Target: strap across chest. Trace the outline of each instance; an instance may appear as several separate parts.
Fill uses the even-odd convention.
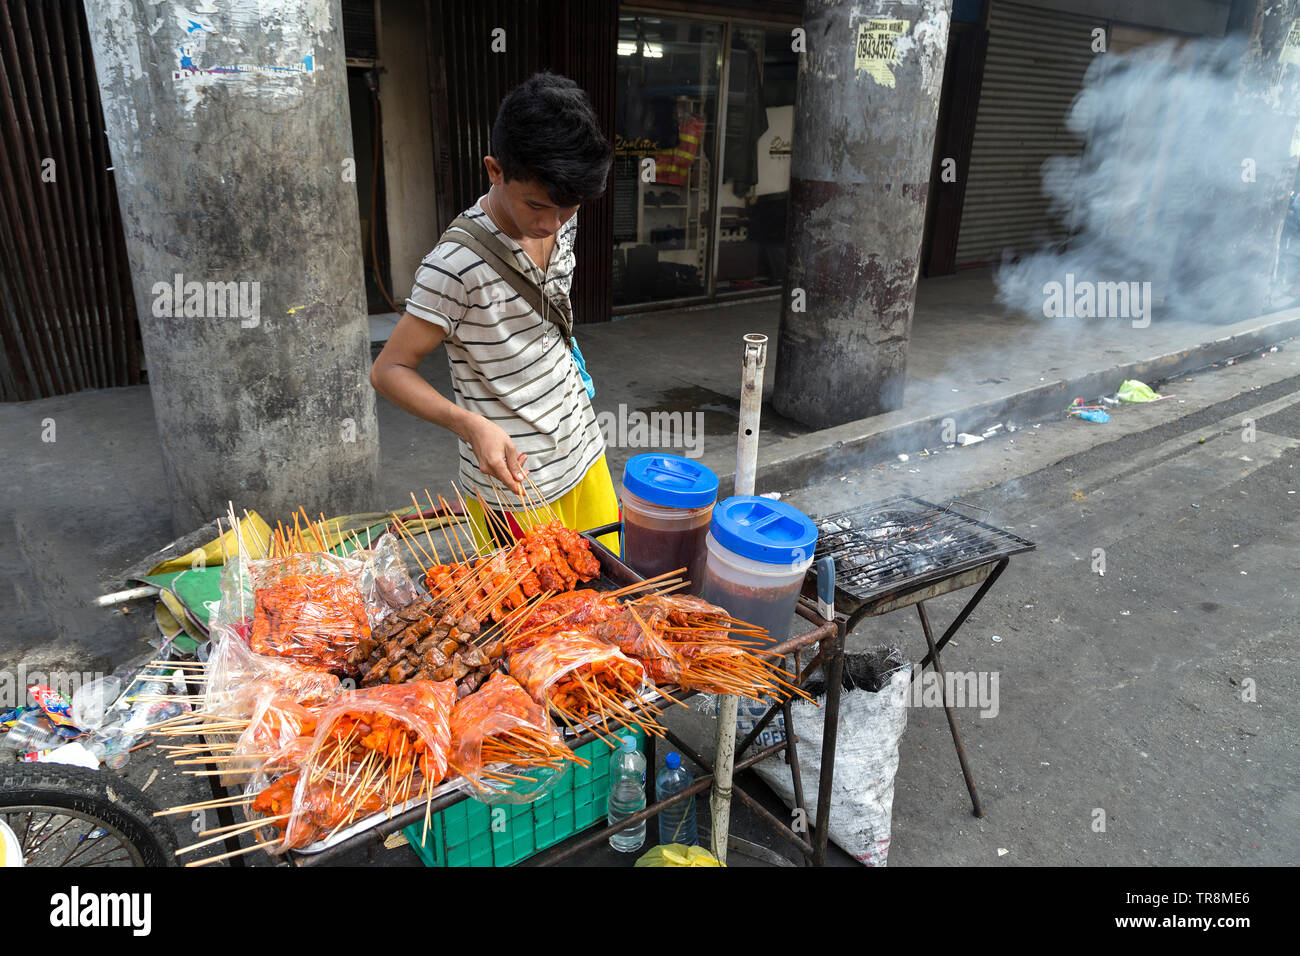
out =
[[[512,254],[485,228],[473,220],[461,215],[454,219],[439,241],[458,244],[474,252],[538,314],[555,325],[567,344],[571,346],[573,323],[569,302],[550,295],[522,270]]]

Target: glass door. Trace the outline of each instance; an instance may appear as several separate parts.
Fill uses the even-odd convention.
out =
[[[615,135],[613,300],[615,307],[709,295],[711,290],[714,243],[713,161],[719,150],[717,131],[724,23],[650,15],[624,15],[619,18],[617,49],[617,97]]]
[[[785,272],[785,246],[798,55],[791,48],[790,29],[734,24],[731,29],[724,135],[722,145],[722,176],[719,197],[716,261],[716,291],[722,293],[781,286]]]

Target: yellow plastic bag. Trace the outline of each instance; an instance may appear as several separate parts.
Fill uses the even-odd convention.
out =
[[[638,858],[634,865],[636,867],[718,867],[723,866],[711,852],[699,846],[688,846],[680,844],[657,845]]]

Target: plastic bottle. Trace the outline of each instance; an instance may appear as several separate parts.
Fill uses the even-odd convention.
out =
[[[0,736],[0,747],[16,749],[21,753],[54,749],[64,744],[67,740],[59,736],[50,721],[39,709],[25,711],[8,732]]]
[[[698,844],[698,832],[695,799],[691,797],[661,812],[658,819],[660,845],[681,844],[689,846]],[[680,753],[671,752],[666,755],[664,764],[657,773],[655,783],[655,800],[661,801],[686,789],[694,781],[691,773],[682,765]]]
[[[611,826],[646,808],[645,784],[646,780],[646,763],[644,755],[637,749],[635,736],[625,736],[622,740],[622,748],[610,757],[610,779],[607,821]],[[611,835],[608,842],[612,848],[620,852],[634,852],[641,848],[645,841],[646,823],[642,822]]]

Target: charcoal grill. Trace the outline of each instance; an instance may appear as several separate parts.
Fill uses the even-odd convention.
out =
[[[976,817],[984,815],[948,696],[939,654],[987,594],[1014,555],[1034,550],[1033,542],[962,513],[957,508],[975,509],[965,503],[952,502],[943,506],[912,496],[902,494],[818,519],[819,536],[815,558],[831,557],[835,564],[835,611],[846,619],[845,630],[848,634],[864,619],[915,605],[929,651],[912,670],[912,681],[930,664],[939,676],[944,709]],[[925,600],[978,585],[978,589],[936,642],[925,608]],[[810,572],[805,594],[816,589],[816,571]]]

